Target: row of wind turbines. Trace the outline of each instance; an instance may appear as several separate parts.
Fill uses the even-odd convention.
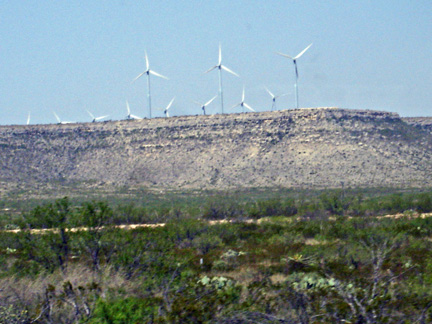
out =
[[[241,77],[239,75],[226,66],[222,64],[222,53],[221,46],[219,43],[219,56],[217,64],[204,72],[205,74],[217,69],[219,77],[219,93],[221,109],[221,113],[224,114],[223,84],[222,79],[222,70],[223,70],[237,77]],[[149,112],[149,118],[152,118],[151,95],[151,75],[153,75],[168,80],[168,78],[150,69],[147,53],[145,51],[146,70],[137,76],[132,82],[132,83],[136,81],[144,75],[147,75],[147,83],[148,89],[147,93]],[[293,57],[283,53],[277,52],[275,53],[292,60],[295,68],[295,96],[296,108],[299,109],[298,90],[298,80],[299,76],[297,64],[297,60],[313,45],[311,43],[303,50],[300,53]],[[245,108],[251,111],[256,111],[245,102],[245,89],[243,86],[242,98],[240,102],[232,107],[233,108],[240,107]],[[285,94],[275,96],[268,88],[264,88],[272,98],[272,110],[276,109],[276,100],[280,97],[287,95]],[[200,106],[203,111],[203,114],[206,114],[205,109],[209,104],[215,100],[217,96],[215,96],[205,103],[203,104],[193,101]],[[168,111],[172,104],[175,98],[175,96],[163,111],[166,117],[170,117]],[[128,115],[129,118],[139,118],[139,117],[131,115],[129,106],[127,103]]]
[[[214,70],[218,70],[219,82],[219,94],[204,103],[193,101],[196,104],[201,107],[204,115],[206,114],[206,107],[209,105],[219,96],[220,100],[220,111],[223,115],[224,113],[223,82],[222,81],[222,71],[225,71],[237,77],[241,77],[239,75],[229,68],[222,64],[222,51],[220,43],[219,46],[219,55],[217,64],[203,73],[206,74]],[[145,52],[145,57],[146,67],[145,71],[139,74],[132,82],[133,83],[145,75],[147,76],[147,93],[149,114],[149,118],[152,118],[151,84],[151,75],[168,80],[169,78],[151,69],[150,68],[147,52]],[[295,90],[295,105],[297,109],[299,108],[298,89],[298,82],[299,76],[297,64],[297,60],[313,45],[310,44],[298,54],[293,57],[283,53],[277,52],[275,53],[279,55],[292,60],[295,70],[295,82],[294,86]],[[245,102],[245,88],[243,87],[242,97],[240,102],[231,108],[241,107],[245,113],[245,108],[253,112],[255,111],[252,107]],[[272,97],[272,110],[276,110],[276,100],[281,97],[288,94],[274,95],[266,86],[265,88],[266,92]],[[142,118],[131,113],[131,110],[128,101],[126,101],[127,119],[142,119]],[[166,117],[169,117],[169,111],[175,99],[175,96],[164,109],[157,109],[162,111]],[[110,116],[108,115],[95,117],[88,109],[87,112],[92,119],[92,122],[97,122]],[[59,124],[68,124],[74,122],[66,121],[62,121],[54,111],[53,113]],[[30,112],[27,119],[27,126],[30,122]]]

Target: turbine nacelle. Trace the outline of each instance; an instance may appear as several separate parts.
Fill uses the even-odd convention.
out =
[[[157,76],[164,79],[168,80],[170,79],[150,69],[149,64],[147,53],[145,51],[146,69],[146,70],[137,76],[132,82],[132,83],[139,79],[141,76],[145,75],[150,76],[150,74]]]
[[[175,99],[175,98],[174,96],[167,106],[163,111],[166,117],[169,117],[169,113],[168,111],[171,107]]]
[[[169,117],[169,110],[171,107],[175,99],[175,96],[174,99],[173,97],[169,103],[166,108],[162,109],[163,108],[156,108],[157,110],[162,111],[165,115],[165,117]]]
[[[267,92],[272,98],[272,111],[274,107],[275,109],[276,103],[276,99],[278,99],[279,98],[287,95],[287,93],[283,94],[277,96],[272,93],[267,87],[264,87]]]
[[[248,105],[245,101],[245,89],[243,86],[242,98],[241,102],[237,104],[232,107],[233,108],[239,107],[239,106],[243,108],[243,112],[244,112],[244,108],[246,108],[251,111],[254,112],[256,111]]]
[[[213,102],[215,98],[216,100],[217,95],[215,96],[208,101],[206,103],[202,104],[196,101],[192,101],[196,104],[201,107],[202,110],[204,115],[206,114],[205,108],[212,102]]]

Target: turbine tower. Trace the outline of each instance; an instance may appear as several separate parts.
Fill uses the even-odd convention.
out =
[[[217,68],[219,71],[219,94],[221,101],[221,112],[223,115],[224,111],[223,97],[222,78],[222,70],[224,70],[238,77],[239,77],[239,75],[228,68],[226,66],[222,65],[222,57],[221,50],[221,46],[219,43],[219,57],[218,64],[214,66],[205,72],[206,73],[207,73]]]
[[[200,106],[203,112],[203,115],[206,115],[206,111],[205,110],[206,106],[208,106],[217,96],[217,95],[215,96],[207,102],[204,104],[202,104],[196,101],[192,101],[195,103],[199,106]]]
[[[276,96],[266,87],[265,88],[265,89],[267,92],[272,98],[272,106],[271,111],[275,110],[276,108],[276,99],[277,99],[283,96],[287,95],[287,93]]]
[[[246,102],[245,104],[245,89],[243,86],[242,98],[241,102],[233,106],[232,108],[237,108],[235,107],[241,106],[243,110],[243,114],[245,112],[244,109],[245,108],[249,109],[250,111],[255,112],[255,110],[250,107]]]
[[[152,117],[151,112],[151,95],[150,76],[151,74],[159,77],[168,80],[168,78],[150,69],[149,64],[147,53],[145,51],[146,69],[143,73],[142,73],[137,76],[132,82],[134,82],[142,76],[146,74],[147,75],[148,93],[148,98],[149,114],[149,118],[151,118]]]
[[[296,77],[295,84],[296,104],[296,108],[298,109],[299,108],[298,93],[298,78],[297,59],[298,59],[312,46],[312,42],[311,44],[307,46],[304,50],[300,52],[297,56],[293,57],[289,56],[289,55],[278,52],[275,54],[277,54],[290,59],[293,60],[293,61],[295,68]]]

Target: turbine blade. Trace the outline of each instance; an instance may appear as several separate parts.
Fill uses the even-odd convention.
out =
[[[193,100],[192,101],[192,102],[200,106],[200,107],[203,106],[202,104],[197,101]]]
[[[242,102],[244,102],[245,98],[245,87],[243,86],[242,98]]]
[[[232,107],[232,109],[238,107],[239,105],[240,107],[242,103],[241,102],[237,104]]]
[[[266,87],[264,87],[265,89],[269,94],[272,98],[275,98],[274,94]]]
[[[99,120],[109,117],[109,115],[104,115],[106,116],[102,116],[95,118],[95,120]]]
[[[169,117],[169,113],[170,112],[166,111],[166,117]]]
[[[222,60],[221,45],[219,42],[219,56],[218,65],[221,65]]]
[[[217,98],[217,95],[215,96],[202,106],[204,106],[204,107],[210,104],[213,100]]]
[[[238,77],[240,77],[239,75],[228,68],[226,66],[222,65],[221,64],[221,68],[230,73]]]
[[[279,55],[290,59],[293,60],[294,58],[286,54],[278,52],[274,52]]]
[[[168,78],[152,70],[149,70],[150,74],[163,78],[167,80],[169,80]]]
[[[31,124],[30,123],[30,114],[31,114],[29,111],[27,121],[27,125]]]
[[[146,70],[149,70],[149,65],[148,56],[145,50],[145,56],[146,66]]]
[[[173,103],[175,99],[175,97],[173,98],[172,99],[166,108],[167,111],[171,106]]]
[[[245,107],[253,112],[254,112],[256,111],[252,108],[246,103],[243,104],[244,106]]]
[[[215,66],[213,67],[208,70],[204,72],[204,74],[209,72],[217,68],[219,66]]]
[[[142,75],[146,74],[147,71],[144,71],[144,72],[140,74],[135,78],[133,79],[132,83],[139,79]]]
[[[91,118],[95,119],[94,115],[90,112],[91,111],[86,110],[91,117]]]
[[[275,99],[277,99],[284,96],[288,95],[288,93],[283,93],[285,94],[282,94],[278,96],[275,97]]]
[[[139,119],[137,120],[143,119],[141,117],[134,115],[131,114],[130,117],[134,119]]]
[[[59,123],[61,123],[61,121],[58,115],[54,112],[52,113],[54,114],[56,119],[58,122]]]
[[[312,43],[309,45],[301,52],[295,57],[294,56],[294,60],[295,60],[301,57],[312,45]]]
[[[127,100],[126,102],[127,111],[128,113],[128,117],[130,114],[130,108]]]

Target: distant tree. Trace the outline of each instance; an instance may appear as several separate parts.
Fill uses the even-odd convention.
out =
[[[111,228],[113,212],[106,202],[85,202],[82,206],[76,216],[74,222],[76,226],[80,226],[82,230],[80,231],[79,240],[79,246],[88,252],[91,258],[94,269],[98,270],[100,266],[101,252],[109,243],[103,239]]]
[[[44,263],[45,268],[52,261],[54,267],[56,264],[64,270],[67,266],[70,250],[70,235],[68,230],[71,226],[70,220],[72,216],[72,209],[69,199],[66,197],[61,199],[56,200],[54,204],[48,204],[37,207],[27,215],[24,215],[24,221],[26,229],[44,229],[49,230],[40,238],[41,234],[35,234],[29,233],[23,237],[25,238],[23,242],[29,253],[36,261]],[[42,241],[47,250],[39,248]]]

